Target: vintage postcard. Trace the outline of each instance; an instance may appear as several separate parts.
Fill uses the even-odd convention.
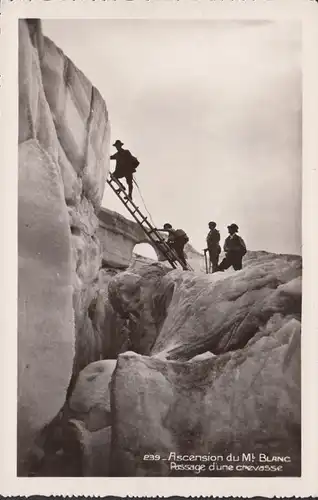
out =
[[[2,201],[4,245],[2,249],[4,334],[1,431],[1,494],[5,495],[240,496],[307,496],[317,494],[317,319],[317,201],[317,76],[318,4],[314,1],[235,0],[190,0],[20,1],[4,2],[0,38],[7,50],[1,60],[2,151],[4,170]]]

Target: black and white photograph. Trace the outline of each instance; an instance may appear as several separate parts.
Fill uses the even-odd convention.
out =
[[[31,478],[130,477],[199,478],[302,478],[301,352],[302,293],[302,25],[297,19],[136,19],[59,19],[19,18],[18,95],[18,287],[17,476]]]

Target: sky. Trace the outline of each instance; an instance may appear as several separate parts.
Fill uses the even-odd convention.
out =
[[[147,208],[158,228],[168,221],[176,228],[183,228],[189,236],[191,244],[200,251],[204,248],[209,221],[215,221],[221,233],[222,242],[227,235],[227,224],[237,222],[248,249],[297,254],[301,253],[301,33],[299,23],[283,21],[147,20],[43,20],[43,30],[84,73],[105,99],[110,118],[112,143],[118,138],[140,161],[135,177]],[[107,184],[102,205],[132,218]],[[135,186],[135,200],[142,208],[142,200]]]

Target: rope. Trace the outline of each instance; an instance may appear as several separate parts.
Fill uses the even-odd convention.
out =
[[[145,209],[149,216],[151,222],[154,227],[156,227],[156,226],[149,211],[148,210],[140,189],[133,176],[133,181],[137,187],[139,193]],[[193,268],[191,267],[189,263],[187,263],[187,265],[188,269],[193,271]]]
[[[151,214],[147,208],[146,204],[143,197],[140,189],[136,181],[133,176],[133,181],[137,187],[139,193],[145,209],[146,211],[149,216],[151,222],[154,227],[156,228],[156,225],[153,220]]]
[[[156,225],[153,220],[151,215],[147,208],[146,204],[143,197],[141,193],[141,191],[137,183],[133,177],[133,181],[135,185],[136,185],[142,201],[145,209],[148,215],[153,226],[156,227]]]
[[[133,181],[135,185],[136,185],[140,196],[145,209],[153,226],[156,228],[156,224],[155,224],[149,211],[147,208],[146,204],[143,197],[140,189],[136,181],[133,176]],[[189,270],[193,270],[191,266],[187,263]]]

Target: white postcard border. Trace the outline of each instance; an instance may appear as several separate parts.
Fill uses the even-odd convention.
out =
[[[0,495],[75,495],[104,496],[108,495],[129,496],[246,496],[288,496],[304,497],[318,494],[318,431],[317,427],[318,407],[318,392],[315,386],[318,379],[318,329],[317,320],[318,274],[317,255],[318,213],[317,188],[318,143],[317,139],[318,79],[318,3],[313,0],[94,0],[5,0],[2,8],[0,41],[3,48],[0,61],[1,85],[0,91],[1,107],[2,163],[1,211],[2,243],[0,251],[1,273],[1,315],[3,323],[0,395],[2,404],[0,415]],[[153,18],[281,19],[298,19],[302,21],[303,61],[303,184],[302,188],[303,256],[302,385],[302,478],[182,478],[16,478],[16,463],[17,327],[17,190],[18,80],[18,49],[17,26],[18,18]]]

